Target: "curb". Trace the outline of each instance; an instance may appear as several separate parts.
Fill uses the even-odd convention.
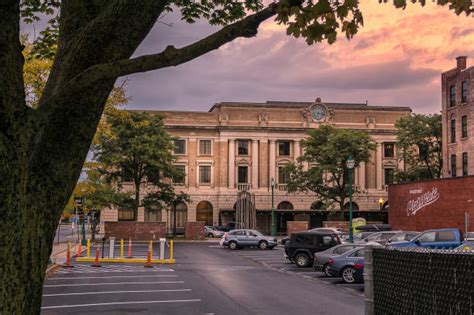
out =
[[[53,273],[56,269],[60,267],[61,266],[57,264],[53,264],[47,268],[45,272],[45,277],[49,277],[51,273]]]

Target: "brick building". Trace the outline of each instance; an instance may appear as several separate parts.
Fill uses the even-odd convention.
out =
[[[265,103],[217,103],[208,112],[160,111],[153,112],[164,115],[166,128],[172,136],[177,137],[175,153],[178,159],[176,164],[187,175],[175,184],[176,192],[182,191],[190,195],[191,202],[181,203],[176,207],[176,221],[169,209],[139,209],[138,221],[167,221],[168,228],[176,224],[178,232],[183,231],[187,222],[203,221],[208,225],[222,225],[235,219],[235,208],[238,192],[245,190],[254,194],[257,213],[257,228],[265,232],[271,231],[271,177],[276,180],[275,206],[277,210],[277,232],[283,233],[287,232],[287,221],[306,221],[310,227],[323,226],[333,219],[329,211],[324,211],[318,198],[313,194],[288,194],[285,190],[286,178],[281,169],[288,163],[297,159],[302,153],[301,141],[307,136],[307,131],[323,124],[330,124],[337,128],[366,130],[378,145],[369,163],[363,163],[354,171],[355,185],[358,192],[354,198],[354,209],[358,210],[356,216],[364,217],[369,221],[387,221],[387,211],[379,211],[379,198],[387,199],[387,184],[391,183],[394,169],[403,167],[403,163],[396,159],[396,139],[394,123],[400,118],[411,114],[409,107],[370,106],[366,104],[334,103],[315,102],[287,102],[269,101]],[[109,221],[128,220],[128,214],[113,208],[102,212],[102,220]]]
[[[461,56],[457,58],[457,67],[442,73],[442,115],[443,133],[442,137],[443,149],[443,177],[451,177],[471,175],[474,174],[474,124],[472,123],[474,120],[474,88],[473,90],[474,67],[467,68],[467,57]]]

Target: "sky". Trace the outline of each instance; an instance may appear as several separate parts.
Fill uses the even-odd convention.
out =
[[[132,98],[126,108],[133,109],[178,110],[190,110],[207,111],[215,103],[228,101],[263,102],[270,100],[295,101],[313,101],[320,96],[323,102],[345,102],[364,103],[368,101],[369,105],[408,106],[416,113],[437,113],[441,110],[440,93],[440,76],[442,72],[455,67],[455,56],[468,55],[468,67],[473,63],[474,21],[473,17],[457,16],[446,7],[442,7],[428,1],[425,7],[410,3],[405,10],[396,9],[390,4],[379,4],[377,0],[361,0],[361,6],[365,25],[351,41],[340,35],[335,44],[319,43],[309,47],[302,38],[296,39],[287,35],[284,26],[278,25],[271,20],[261,25],[258,35],[250,39],[237,39],[210,53],[180,66],[128,76],[127,94]],[[180,21],[178,14],[172,13],[161,18],[145,40],[137,50],[134,56],[159,52],[169,45],[180,47],[193,42],[219,29],[208,25],[205,21],[189,24]]]

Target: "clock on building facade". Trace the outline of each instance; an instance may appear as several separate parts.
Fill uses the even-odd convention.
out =
[[[326,107],[325,106],[320,104],[316,104],[311,107],[311,114],[314,120],[318,120],[318,121],[322,120],[326,117],[327,113]]]

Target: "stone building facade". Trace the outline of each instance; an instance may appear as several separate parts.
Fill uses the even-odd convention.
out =
[[[314,194],[288,194],[285,189],[286,178],[281,169],[288,163],[295,160],[303,154],[301,142],[306,138],[309,130],[327,123],[335,127],[367,131],[376,143],[377,147],[368,163],[362,163],[354,172],[356,193],[354,199],[355,216],[365,217],[369,221],[387,221],[387,212],[379,210],[379,199],[387,200],[387,185],[391,182],[394,169],[404,169],[403,162],[397,160],[395,122],[400,118],[411,114],[409,107],[392,107],[350,103],[322,103],[319,99],[315,102],[289,102],[269,101],[265,103],[217,103],[208,112],[158,111],[152,113],[164,115],[166,130],[176,138],[176,163],[187,176],[174,182],[176,191],[188,193],[192,201],[177,205],[176,211],[161,210],[157,213],[146,209],[139,209],[138,221],[156,220],[168,222],[168,228],[176,226],[178,232],[183,231],[186,222],[204,221],[208,225],[223,225],[235,220],[235,206],[238,192],[245,190],[254,194],[257,213],[257,229],[269,233],[271,225],[271,178],[275,178],[275,207],[277,211],[277,232],[286,233],[287,221],[306,221],[310,227],[325,226],[333,219],[331,213],[322,209],[320,201]],[[102,212],[102,221],[118,221],[121,215],[117,209],[111,209]]]
[[[473,87],[474,81],[474,67],[467,68],[467,57],[461,56],[456,58],[457,62],[456,67],[443,73],[441,77],[442,81],[442,117],[443,133],[442,137],[443,149],[443,177],[454,177],[470,175],[474,175],[474,123],[474,91]]]

